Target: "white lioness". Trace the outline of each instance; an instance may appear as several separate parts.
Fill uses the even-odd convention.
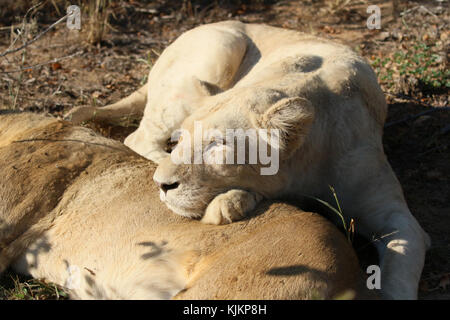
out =
[[[382,136],[387,107],[375,75],[365,60],[345,46],[298,32],[266,26],[227,21],[199,27],[185,33],[164,51],[150,72],[148,84],[120,102],[104,108],[77,108],[70,115],[75,122],[96,117],[100,120],[114,120],[124,116],[139,116],[145,107],[143,118],[138,129],[126,139],[125,144],[143,156],[160,163],[153,179],[161,186],[161,198],[174,212],[191,217],[201,217],[204,222],[218,224],[238,220],[265,198],[309,195],[331,202],[329,184],[336,189],[343,211],[347,218],[355,218],[358,232],[369,238],[376,238],[382,266],[382,292],[386,298],[415,299],[429,238],[409,211],[400,186],[384,154],[382,143]],[[175,129],[182,128],[182,140],[171,154],[176,155],[187,148],[193,149],[193,139],[187,139],[187,135],[193,136],[194,121],[201,121],[203,129],[216,129],[225,136],[226,129],[277,129],[281,131],[281,142],[279,171],[274,175],[260,175],[261,164],[225,165],[215,164],[201,165],[175,164],[165,151],[165,144]],[[227,152],[229,146],[224,142],[202,138],[202,142],[210,154],[219,157]]]
[[[0,116],[0,261],[0,272],[11,264],[16,271],[54,282],[67,288],[73,298],[95,299],[300,299],[346,297],[369,298],[363,287],[364,283],[355,254],[343,234],[329,222],[319,215],[302,211],[291,205],[266,201],[250,219],[225,226],[208,225],[172,214],[159,199],[159,190],[151,179],[156,166],[119,143],[100,136],[85,128],[74,127],[69,123],[40,115],[26,114]]]

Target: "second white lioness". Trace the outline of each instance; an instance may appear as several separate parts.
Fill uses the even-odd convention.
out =
[[[382,143],[382,136],[387,107],[375,75],[365,60],[345,46],[290,30],[230,21],[202,26],[185,33],[164,51],[150,72],[148,84],[129,97],[113,105],[102,108],[77,108],[70,114],[75,122],[94,117],[100,120],[115,119],[129,115],[139,116],[145,110],[140,127],[124,141],[131,149],[161,164],[153,177],[161,187],[161,199],[174,211],[185,216],[201,218],[207,223],[225,223],[240,219],[263,198],[308,195],[331,201],[329,184],[336,189],[343,211],[347,218],[355,218],[358,232],[369,238],[381,238],[377,243],[382,265],[382,290],[385,298],[412,299],[417,298],[417,290],[429,238],[409,211],[400,186],[384,154]],[[275,175],[260,175],[261,163],[232,165],[211,164],[199,165],[182,164],[175,165],[164,149],[167,140],[176,129],[183,128],[183,135],[193,135],[195,121],[201,121],[203,128],[217,130],[225,137],[225,129],[277,129],[281,134],[280,149],[275,148],[280,157],[279,170]],[[227,141],[201,137],[205,150],[217,159],[227,152]],[[182,139],[173,152],[176,156],[181,149],[193,151],[193,139]]]

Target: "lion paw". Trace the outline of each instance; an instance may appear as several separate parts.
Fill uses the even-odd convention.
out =
[[[208,224],[214,224],[218,225],[223,224],[227,224],[242,219],[247,213],[255,208],[258,202],[262,200],[262,196],[255,193],[234,189],[236,190],[231,190],[225,193],[220,194],[214,198],[207,208],[205,214],[201,220],[201,222]]]

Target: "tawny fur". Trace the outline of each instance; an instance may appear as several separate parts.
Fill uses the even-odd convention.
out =
[[[68,288],[72,298],[89,299],[256,299],[288,299],[335,298],[353,292],[356,298],[370,297],[363,289],[362,277],[354,251],[342,233],[328,221],[316,214],[302,211],[294,206],[277,202],[262,202],[250,219],[223,226],[208,225],[173,214],[159,199],[158,190],[151,178],[155,170],[154,164],[136,154],[120,143],[100,136],[88,129],[73,126],[69,123],[40,115],[24,113],[16,115],[0,115],[0,272],[10,265],[18,272],[51,281]]]

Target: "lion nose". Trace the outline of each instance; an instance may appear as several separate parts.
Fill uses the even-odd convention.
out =
[[[168,190],[175,189],[179,186],[179,183],[177,182],[170,184],[161,183],[157,183],[161,190],[163,190],[164,193],[167,193]]]
[[[153,178],[153,179],[158,187],[165,193],[170,190],[175,189],[179,186],[180,183],[174,179],[161,179],[161,177],[157,177],[156,174]]]
[[[171,190],[178,188],[180,184],[180,179],[176,171],[177,166],[173,165],[171,161],[163,161],[154,172],[153,179],[156,184],[162,192],[166,193]]]

